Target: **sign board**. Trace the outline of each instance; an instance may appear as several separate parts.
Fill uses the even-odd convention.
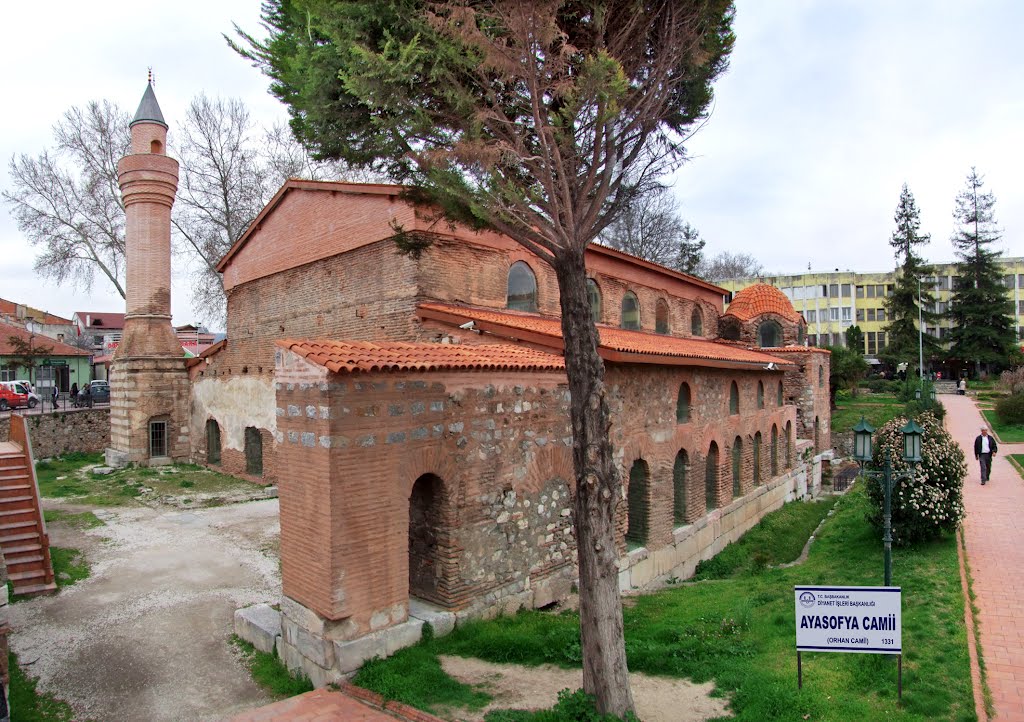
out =
[[[901,587],[863,587],[795,586],[796,632],[797,651],[902,654],[901,635]]]

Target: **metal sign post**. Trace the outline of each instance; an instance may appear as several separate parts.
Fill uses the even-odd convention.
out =
[[[795,586],[796,634],[798,688],[802,688],[802,652],[874,653],[897,656],[898,668],[897,680],[898,696],[902,695],[901,587],[882,587]]]

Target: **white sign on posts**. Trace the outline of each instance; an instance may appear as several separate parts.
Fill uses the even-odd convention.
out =
[[[796,632],[797,651],[897,654],[902,654],[901,633],[901,587],[795,586]]]

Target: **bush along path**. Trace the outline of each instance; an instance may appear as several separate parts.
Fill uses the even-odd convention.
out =
[[[797,690],[793,594],[794,584],[881,585],[883,572],[881,539],[867,520],[872,508],[861,483],[836,502],[835,512],[821,528],[804,565],[770,570],[763,561],[754,562],[757,546],[737,544],[732,552],[747,559],[705,567],[714,581],[684,585],[636,598],[624,610],[630,671],[714,683],[718,695],[726,696],[736,720],[975,720],[975,715],[955,536],[950,535],[894,553],[894,582],[903,588],[904,692],[902,704],[896,700],[896,661],[890,657],[854,654],[805,654],[803,690]],[[437,655],[453,655],[532,666],[548,663],[569,668],[581,666],[577,616],[571,612],[556,614],[531,611],[495,620],[462,625],[447,637],[426,641],[391,658],[366,664],[354,683],[430,711],[456,707],[480,708],[479,691],[446,676]],[[791,544],[798,555],[810,530]],[[490,712],[487,720],[519,719]]]

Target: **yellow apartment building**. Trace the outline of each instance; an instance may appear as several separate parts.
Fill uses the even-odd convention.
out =
[[[892,293],[897,273],[860,273],[839,270],[832,272],[811,272],[800,274],[734,279],[715,282],[733,294],[754,283],[767,283],[777,286],[792,302],[795,309],[803,315],[807,323],[808,345],[845,345],[845,330],[856,324],[864,332],[864,347],[861,351],[872,361],[888,345],[884,328],[888,323],[885,308],[886,297]],[[1003,268],[1003,281],[1007,294],[1013,301],[1015,326],[1018,341],[1024,341],[1024,257],[1005,257],[999,260]],[[941,315],[947,313],[952,292],[959,280],[955,263],[932,264],[934,275],[922,278],[922,288],[931,290],[936,300],[933,310]],[[924,331],[941,341],[949,335],[950,321],[942,317],[936,326],[925,326]]]

